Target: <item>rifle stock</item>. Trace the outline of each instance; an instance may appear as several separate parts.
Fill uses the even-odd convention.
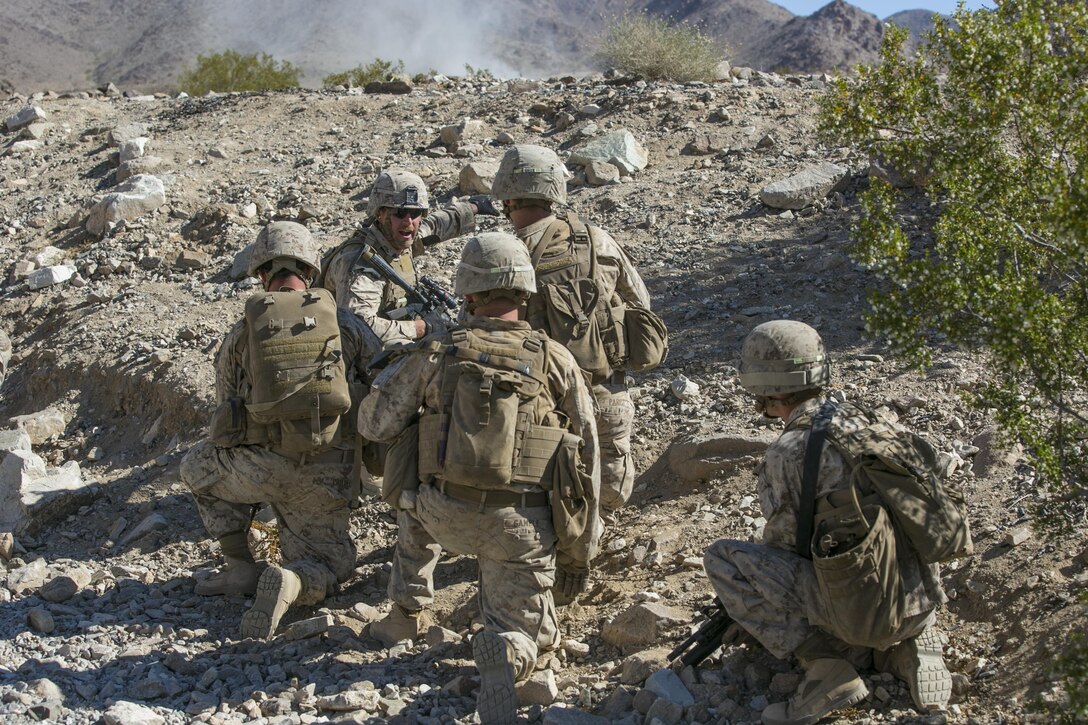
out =
[[[728,627],[733,621],[724,608],[720,600],[716,596],[713,604],[703,608],[702,613],[708,618],[701,627],[670,652],[668,659],[670,663],[678,659],[682,666],[697,666],[711,654],[722,645],[722,637]]]

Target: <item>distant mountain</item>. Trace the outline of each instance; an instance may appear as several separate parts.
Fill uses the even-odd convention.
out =
[[[753,53],[764,70],[812,71],[845,70],[859,63],[874,63],[878,58],[884,24],[876,17],[842,0],[834,0],[809,17],[793,17],[775,32],[765,37]]]
[[[882,30],[880,20],[842,0],[835,0],[809,17],[797,17],[768,0],[513,0],[488,6],[470,0],[239,0],[1,0],[0,5],[0,89],[27,91],[84,89],[111,82],[127,89],[149,91],[173,88],[185,66],[194,64],[197,54],[233,49],[243,53],[264,52],[302,67],[306,84],[317,85],[323,76],[380,58],[405,61],[408,70],[463,73],[465,64],[493,70],[500,75],[540,77],[600,69],[595,53],[600,36],[615,18],[638,11],[692,25],[721,40],[732,63],[764,70],[817,71],[839,69],[876,61]],[[907,11],[888,18],[915,31],[929,26],[929,12]]]

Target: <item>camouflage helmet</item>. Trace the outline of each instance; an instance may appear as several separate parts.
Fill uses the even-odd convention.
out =
[[[499,289],[517,290],[529,293],[537,292],[536,281],[531,258],[525,244],[513,235],[502,232],[486,232],[469,238],[464,247],[455,276],[455,293],[460,296]]]
[[[276,258],[294,259],[308,267],[312,268],[315,273],[321,270],[321,254],[319,246],[308,229],[299,223],[286,221],[277,221],[269,224],[260,231],[250,250],[248,272],[249,276],[257,276],[257,269]]]
[[[747,336],[742,345],[739,377],[740,385],[753,395],[760,397],[778,394],[785,394],[821,388],[830,383],[830,367],[823,342],[817,331],[804,323],[790,320],[775,320],[758,325]]]
[[[491,186],[491,196],[500,201],[519,199],[539,199],[562,204],[566,203],[566,183],[569,173],[555,152],[545,147],[527,144],[514,146],[504,154]]]
[[[389,169],[381,171],[370,189],[367,210],[368,216],[375,217],[380,208],[406,208],[427,210],[429,206],[429,197],[427,187],[418,175],[402,169]]]

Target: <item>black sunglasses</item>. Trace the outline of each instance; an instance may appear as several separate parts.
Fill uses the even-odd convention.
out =
[[[392,210],[392,215],[401,220],[409,218],[414,220],[422,216],[424,212],[420,209],[415,209],[400,208]]]

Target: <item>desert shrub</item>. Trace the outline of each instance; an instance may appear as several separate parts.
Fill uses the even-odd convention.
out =
[[[1036,708],[1051,717],[1052,721],[1064,725],[1082,725],[1088,722],[1088,639],[1082,632],[1075,632],[1070,635],[1068,649],[1055,657],[1051,675],[1059,685],[1036,699]],[[1088,603],[1088,597],[1082,595],[1081,600]]]
[[[405,73],[405,66],[403,60],[389,61],[380,58],[376,58],[365,66],[361,64],[350,70],[328,75],[322,81],[323,86],[332,86],[339,85],[351,87],[362,87],[371,82],[389,80],[391,77]]]
[[[644,14],[622,16],[610,25],[600,40],[597,56],[605,64],[648,79],[678,82],[714,80],[716,67],[724,58],[724,47],[717,41],[685,23],[670,25],[667,21]]]
[[[883,281],[869,294],[868,328],[921,366],[930,363],[935,349],[948,344],[979,351],[989,358],[989,376],[972,393],[973,403],[991,410],[1006,435],[1023,443],[1035,466],[1042,522],[1064,524],[1084,521],[1088,443],[1088,284],[1088,6],[1059,0],[1003,0],[995,10],[957,11],[953,20],[938,18],[925,46],[911,56],[901,52],[907,32],[895,28],[886,34],[879,66],[859,68],[857,82],[838,81],[823,99],[819,123],[834,142],[860,146],[922,185],[921,189],[897,189],[876,180],[862,198],[862,216],[855,228],[852,255]],[[907,213],[900,205],[922,193],[928,198],[928,214]]]
[[[184,73],[180,81],[180,89],[193,96],[202,95],[210,91],[222,92],[280,90],[299,87],[300,69],[287,61],[277,62],[273,57],[265,53],[244,55],[232,50],[208,55],[198,55],[196,67]]]
[[[466,63],[464,64],[465,76],[467,79],[479,82],[492,81],[496,80],[496,78],[492,72],[486,68],[478,68]]]

